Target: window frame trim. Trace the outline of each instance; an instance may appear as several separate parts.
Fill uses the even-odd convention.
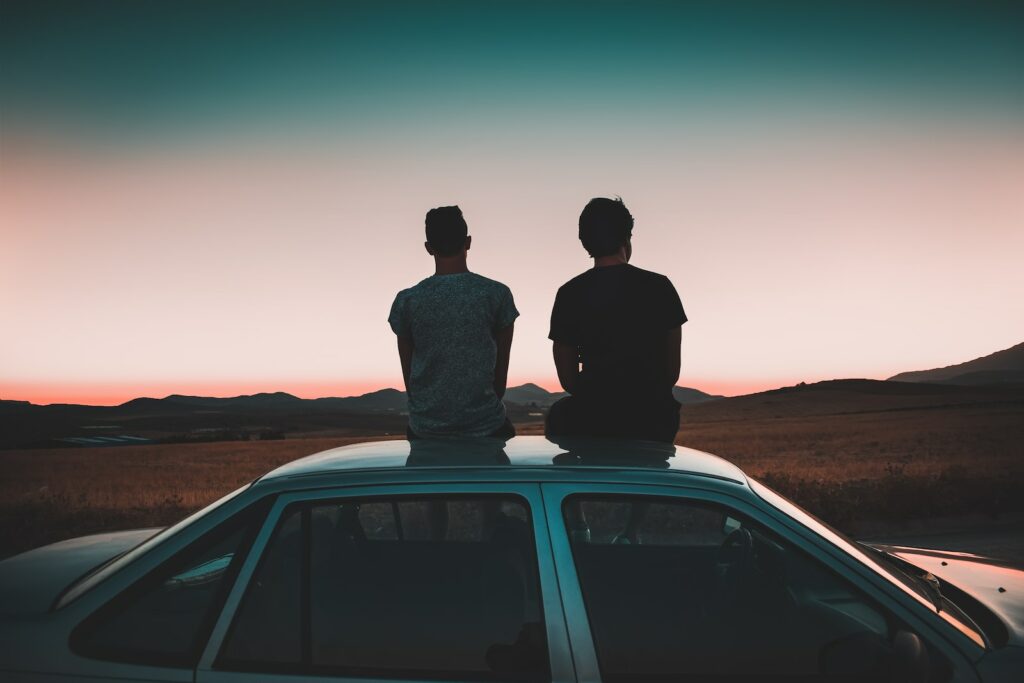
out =
[[[727,493],[692,487],[640,484],[591,483],[581,484],[543,483],[541,487],[554,551],[556,569],[562,589],[567,624],[580,683],[599,683],[601,679],[596,649],[562,510],[567,499],[578,495],[637,497],[688,500],[732,509],[766,528],[797,548],[828,571],[855,587],[892,615],[900,619],[928,642],[948,656],[956,672],[973,674],[974,657],[958,644],[957,637],[969,645],[974,643],[942,621],[937,624],[921,617],[918,604],[909,604],[909,598],[889,591],[881,583],[880,577],[869,576],[866,569],[837,555],[835,550],[810,538],[810,530],[804,530],[747,500]]]
[[[68,649],[77,656],[87,660],[162,670],[193,671],[200,660],[219,614],[233,585],[237,580],[244,562],[236,563],[237,556],[241,555],[247,561],[252,554],[257,536],[255,532],[271,507],[267,498],[263,497],[252,502],[208,527],[118,590],[110,597],[88,612],[84,618],[77,619],[68,636]],[[210,539],[226,526],[239,523],[242,535],[238,549],[225,571],[224,584],[219,586],[207,613],[202,620],[189,652],[182,655],[163,655],[138,651],[127,651],[121,655],[91,648],[83,642],[89,635],[102,625],[108,617],[139,597],[139,593],[149,590],[158,577],[182,555],[198,547],[209,547]]]
[[[356,485],[285,493],[278,495],[235,578],[231,591],[224,602],[195,670],[195,680],[199,683],[239,680],[239,676],[252,676],[254,672],[278,678],[308,681],[341,681],[373,683],[382,683],[393,679],[384,677],[347,676],[313,671],[308,673],[274,670],[268,665],[254,665],[250,671],[245,672],[217,667],[221,650],[226,646],[231,627],[249,585],[283,514],[291,506],[298,505],[311,509],[317,502],[348,498],[425,496],[430,497],[450,495],[473,496],[509,495],[521,498],[526,504],[532,528],[540,585],[542,609],[548,646],[551,683],[575,683],[568,633],[540,485],[536,483],[510,482],[445,483],[428,483]],[[435,683],[446,679],[429,679]]]

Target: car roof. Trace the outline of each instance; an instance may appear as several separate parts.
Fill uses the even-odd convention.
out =
[[[659,472],[691,475],[746,484],[746,477],[737,466],[719,457],[690,448],[648,441],[571,437],[518,436],[508,440],[493,438],[430,439],[373,441],[331,449],[290,462],[264,475],[258,482],[280,482],[285,479],[370,471],[394,473],[397,479],[424,469],[475,470],[486,468],[492,471],[519,472],[526,469],[535,470],[630,470],[651,473]]]

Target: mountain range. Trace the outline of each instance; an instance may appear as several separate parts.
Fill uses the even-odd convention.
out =
[[[407,408],[406,393],[391,387],[356,396],[303,399],[285,392],[262,393],[223,398],[173,394],[163,398],[136,398],[116,406],[90,406],[71,404],[53,404],[41,406],[22,401],[0,400],[0,415],[19,409],[24,410],[29,408],[62,410],[80,409],[137,415],[151,413],[196,412],[228,412],[241,411],[253,413],[274,412],[337,412],[361,414],[405,412]],[[522,385],[508,388],[504,397],[505,403],[517,406],[547,408],[562,397],[566,396],[566,392],[550,392],[536,384],[527,383]],[[697,403],[723,398],[691,388],[676,386],[673,393],[681,404]]]
[[[400,433],[405,429],[407,405],[406,393],[391,387],[357,396],[305,399],[283,392],[264,393],[224,398],[173,394],[162,398],[137,398],[116,406],[95,406],[68,404],[35,405],[24,401],[0,401],[0,448],[11,448],[72,445],[88,446],[207,440],[228,440],[258,438],[282,438],[284,434],[349,434],[354,435]],[[519,423],[541,420],[545,411],[565,393],[550,392],[535,384],[525,384],[507,389],[505,401],[511,419]],[[692,388],[675,387],[675,395],[682,404],[694,404],[721,399]]]
[[[36,405],[23,401],[0,400],[0,449],[36,447],[269,438],[289,436],[404,434],[407,408],[406,394],[392,387],[356,396],[303,399],[282,391],[224,398],[180,395],[134,399],[117,406],[93,406],[66,404]],[[692,416],[703,415],[710,419],[734,415],[739,419],[768,409],[775,416],[808,414],[812,411],[852,413],[885,405],[888,409],[901,409],[924,402],[939,405],[967,403],[986,406],[992,402],[1017,401],[1024,386],[1024,343],[979,359],[943,368],[901,373],[887,380],[835,380],[728,398],[677,385],[674,396]],[[548,408],[564,394],[529,383],[507,389],[505,400],[511,420],[519,424],[540,422]]]
[[[945,384],[965,386],[971,386],[1014,383],[1024,383],[1024,342],[1010,348],[996,352],[986,356],[962,363],[939,368],[901,373],[889,378],[889,381]]]

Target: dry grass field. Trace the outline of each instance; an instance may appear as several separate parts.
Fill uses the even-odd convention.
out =
[[[804,392],[796,397],[771,393],[685,407],[677,443],[721,455],[840,528],[853,532],[885,525],[964,517],[999,520],[1024,513],[1024,402],[1011,395],[999,400],[981,400],[968,394],[925,399],[849,397],[840,392],[829,395]],[[369,439],[361,436],[105,448],[0,451],[0,557],[63,538],[106,530],[166,525],[284,462],[331,447]],[[519,425],[519,433],[541,433],[540,423]]]
[[[987,407],[940,411],[928,410],[756,420],[737,423],[719,422],[692,424],[680,434],[680,443],[724,456],[741,466],[749,475],[759,479],[835,525],[850,531],[871,527],[873,522],[897,522],[972,514],[994,518],[1024,511],[1024,497],[1019,489],[1024,478],[1024,408],[996,410]]]
[[[0,557],[58,540],[101,531],[168,525],[281,464],[309,454],[337,446],[375,439],[370,437],[227,442],[76,449],[0,450]]]

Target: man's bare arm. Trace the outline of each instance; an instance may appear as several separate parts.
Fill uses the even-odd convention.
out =
[[[572,394],[576,391],[579,375],[579,356],[576,346],[554,341],[553,346],[553,356],[560,385],[568,393]]]
[[[506,390],[508,370],[510,361],[510,352],[513,339],[514,328],[514,324],[510,324],[505,328],[498,331],[495,335],[495,340],[497,348],[497,352],[494,376],[494,390],[499,399],[503,397]]]
[[[667,378],[669,385],[674,387],[678,381],[680,375],[681,365],[681,324],[671,329],[668,334],[667,349]]]
[[[410,389],[410,381],[412,358],[414,347],[411,336],[403,335],[397,336],[397,342],[400,358],[403,377],[407,395]]]

